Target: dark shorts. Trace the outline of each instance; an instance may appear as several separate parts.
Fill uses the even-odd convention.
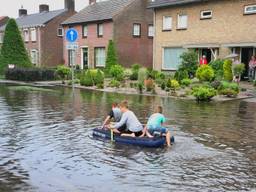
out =
[[[149,126],[148,127],[148,131],[152,134],[158,133],[162,134],[166,134],[168,131],[168,129],[164,127],[160,126],[161,127]]]

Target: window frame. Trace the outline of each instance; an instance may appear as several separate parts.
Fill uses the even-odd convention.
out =
[[[24,38],[24,42],[29,42],[30,38],[29,31],[29,29],[23,29]]]
[[[141,37],[141,24],[139,23],[133,23],[132,34],[132,36],[136,38],[137,36],[137,38]],[[135,34],[135,26],[139,26],[139,34]]]
[[[164,59],[165,54],[164,50],[165,52],[165,49],[184,49],[184,53],[186,49],[185,49],[182,47],[173,47],[165,46],[167,47],[162,47],[162,61],[161,70],[166,71],[176,71],[179,69],[177,68],[165,68],[164,66],[165,62],[164,64],[165,60]]]
[[[153,38],[155,34],[154,24],[153,26],[153,24],[149,24],[148,27],[148,38]],[[150,31],[150,28],[152,28],[152,31]],[[152,34],[149,33],[152,32]]]
[[[107,58],[106,51],[106,47],[94,47],[94,64],[95,68],[105,68],[106,66],[106,56]],[[105,53],[105,64],[103,65],[97,65],[97,54],[96,50],[98,49],[104,49]]]
[[[245,5],[244,8],[244,15],[249,15],[256,14],[256,10],[253,12],[248,12],[246,9],[250,7],[256,7],[256,4],[251,4],[249,5]]]
[[[178,14],[177,19],[177,30],[187,30],[188,26],[188,15],[186,14]],[[187,20],[186,21],[186,27],[182,27],[178,26],[180,25],[180,17],[182,16],[186,16]]]
[[[208,19],[212,19],[213,13],[213,11],[211,10],[202,10],[200,13],[200,19],[203,20]],[[210,12],[212,14],[208,16],[206,16],[202,15],[207,12]]]
[[[97,26],[97,35],[99,38],[103,37],[104,32],[103,23],[98,23]],[[102,34],[100,34],[100,26],[102,26]]]
[[[82,25],[82,36],[83,38],[87,38],[88,36],[88,26],[89,25],[86,24]],[[85,26],[87,30],[86,33],[85,35],[85,31],[84,28],[85,30]],[[98,30],[98,29],[97,28],[97,30]]]
[[[59,37],[63,37],[64,35],[64,31],[63,27],[58,27],[57,30],[57,36]],[[60,31],[61,29],[61,34],[59,33]]]
[[[38,56],[39,53],[37,49],[31,49],[30,51],[31,63],[36,66],[38,65],[39,61],[39,54]],[[36,62],[35,63],[33,62],[34,58],[32,57],[32,53],[35,53],[36,55]]]
[[[162,21],[162,31],[172,31],[173,24],[173,20],[172,16],[163,16]],[[170,28],[165,27],[165,18],[167,18],[168,17],[171,19],[170,22],[171,20],[170,24]]]

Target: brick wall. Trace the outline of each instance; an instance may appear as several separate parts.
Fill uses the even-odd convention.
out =
[[[220,44],[220,58],[230,53],[230,50],[221,45],[231,43],[237,43],[256,42],[256,32],[255,34],[256,27],[255,23],[256,19],[256,15],[244,15],[244,6],[250,4],[256,4],[256,0],[216,0],[214,1],[208,1],[198,4],[193,4],[169,8],[157,9],[156,12],[156,33],[154,41],[154,65],[156,69],[161,69],[162,63],[162,48],[166,46],[173,47],[181,47],[188,44]],[[187,30],[176,30],[177,26],[177,14],[184,13],[188,15],[188,26]],[[172,27],[173,27],[172,31],[164,32],[162,30],[163,16],[171,16],[173,20]],[[200,10],[213,10],[213,15],[212,19],[200,20]]]

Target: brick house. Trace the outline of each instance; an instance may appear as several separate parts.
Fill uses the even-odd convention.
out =
[[[7,22],[9,19],[9,17],[5,16],[0,16],[0,27],[4,26]],[[0,32],[0,44],[2,44],[3,40],[3,33]]]
[[[65,8],[60,10],[56,10],[50,11],[48,5],[43,4],[39,6],[39,13],[32,14],[28,15],[27,10],[23,8],[19,9],[19,16],[16,20],[24,39],[25,45],[29,55],[31,56],[31,60],[34,65],[40,67],[53,67],[59,64],[63,64],[63,36],[64,32],[61,23],[69,17],[75,14],[74,7],[74,0],[65,0]],[[5,26],[3,26],[0,31],[4,32]]]
[[[248,62],[252,55],[256,53],[256,27],[255,23],[256,19],[256,0],[185,0],[181,1],[173,0],[153,0],[148,7],[153,9],[155,14],[154,15],[155,35],[154,40],[154,68],[160,70],[176,70],[180,62],[179,56],[187,49],[195,49],[198,53],[199,57],[206,54],[208,62],[217,58],[223,58],[232,53],[238,54],[240,61],[244,63],[248,66]]]
[[[64,53],[65,62],[68,66],[75,59],[76,63],[80,65],[82,69],[86,68],[105,67],[105,64],[109,40],[113,40],[115,42],[118,58],[118,62],[124,66],[128,67],[135,63],[138,63],[147,67],[152,67],[153,35],[153,10],[147,9],[148,1],[146,0],[109,0],[105,1],[95,0],[90,0],[89,5],[78,13],[66,20],[63,24],[65,31],[69,28],[74,28],[79,32],[78,43],[79,49],[74,56],[72,51],[65,50]],[[64,47],[67,43],[65,40]]]

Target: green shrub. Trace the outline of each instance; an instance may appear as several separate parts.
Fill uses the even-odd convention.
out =
[[[220,87],[219,85],[218,91],[220,95],[224,95],[230,97],[236,97],[238,94],[240,90],[239,89],[239,85],[236,83],[232,83],[224,81],[222,81]]]
[[[130,78],[132,74],[132,70],[128,68],[127,68],[125,69],[124,70],[124,78],[126,79],[130,79]]]
[[[256,86],[256,80],[253,81],[253,86]]]
[[[123,81],[124,79],[124,68],[120,65],[113,65],[112,67],[111,65],[110,72],[111,76],[116,80],[119,81]]]
[[[212,97],[216,96],[217,92],[214,88],[211,88],[203,86],[198,86],[200,87],[194,87],[192,90],[192,95],[195,96],[198,101],[210,101]]]
[[[233,68],[234,75],[240,76],[241,74],[242,76],[242,74],[245,70],[245,64],[241,63],[242,64],[236,64]]]
[[[116,80],[117,79],[112,79],[109,84],[110,88],[111,87],[119,88],[121,85],[120,81]]]
[[[228,81],[232,81],[233,80],[232,67],[232,61],[230,60],[225,60],[223,66],[223,72],[224,80]]]
[[[138,72],[141,67],[139,64],[133,64],[131,68],[132,72],[132,74],[130,76],[130,80],[138,80]]]
[[[97,84],[97,89],[104,89],[104,84]]]
[[[140,82],[137,84],[139,92],[142,93],[144,88],[144,84]]]
[[[94,82],[92,76],[92,71],[90,70],[88,70],[84,72],[82,76],[81,74],[80,83],[82,86],[93,86],[94,84]]]
[[[237,97],[238,93],[238,92],[230,88],[225,88],[227,89],[223,89],[220,91],[219,92],[220,95],[224,95],[228,97],[233,97],[231,98],[236,97]]]
[[[186,78],[186,79],[181,80],[181,85],[188,86],[192,83],[191,79]]]
[[[198,65],[198,54],[194,51],[191,50],[191,51],[184,52],[180,57],[181,59],[181,65],[179,66],[179,70],[183,71],[186,70],[189,75],[194,76],[196,72]],[[174,78],[179,81],[185,78],[189,78],[187,77],[182,77],[184,78],[178,79]]]
[[[94,80],[94,84],[97,85],[104,85],[104,73],[100,70],[98,69],[96,74],[94,75],[96,76],[92,76],[93,80]]]
[[[218,59],[216,60],[215,60],[209,63],[209,66],[211,66],[215,72],[216,78],[216,79],[221,80],[223,77],[223,68],[224,60]]]
[[[166,86],[166,82],[164,81],[163,81],[160,86],[161,86],[161,89],[164,90],[165,90]]]
[[[140,68],[138,72],[138,83],[140,83],[144,85],[144,80],[148,79],[147,78],[147,69],[145,68]]]
[[[59,65],[58,67],[57,65],[56,73],[57,77],[59,77],[62,81],[64,85],[64,80],[67,80],[69,75],[70,75],[71,71],[72,70],[68,67],[63,65]]]
[[[9,80],[24,81],[31,81],[29,82],[36,81],[48,81],[55,80],[55,70],[51,69],[33,68],[16,68],[12,69],[7,69],[5,72],[5,78]]]
[[[188,79],[189,78],[188,71],[184,69],[178,69],[175,73],[174,77],[177,81],[181,82],[181,80],[186,79]]]
[[[150,69],[148,69],[147,72],[147,77],[155,80],[156,78],[157,80],[158,76],[160,76],[160,72],[156,70]]]
[[[167,82],[166,86],[171,89],[171,90],[175,92],[180,86],[178,81],[173,79],[174,80],[169,79]]]
[[[207,65],[203,65],[199,67],[196,72],[196,77],[201,81],[211,81],[213,80],[215,75],[214,72],[214,71],[211,66]]]
[[[211,83],[211,87],[212,87],[217,90],[218,90],[221,85],[221,81],[217,80],[216,80],[212,82]]]
[[[113,65],[117,65],[118,63],[117,55],[115,45],[113,41],[114,40],[109,40],[108,48],[107,52],[106,65],[106,70],[109,71]]]

